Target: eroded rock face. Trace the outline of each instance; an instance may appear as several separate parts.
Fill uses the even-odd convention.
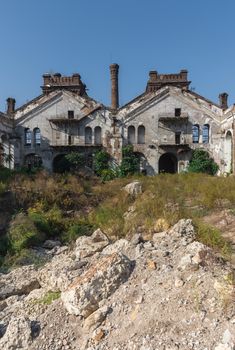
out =
[[[29,294],[33,289],[40,288],[40,284],[37,277],[37,272],[33,266],[25,266],[20,268],[16,269],[5,275],[1,273],[0,284],[0,300],[14,295],[18,295]]]
[[[32,342],[32,338],[31,323],[29,319],[23,316],[19,316],[21,317],[12,317],[7,327],[7,329],[4,335],[0,340],[0,348],[6,350],[17,350],[19,349],[28,350],[30,345]]]
[[[80,266],[78,264],[71,255],[60,254],[59,256],[56,256],[38,272],[38,279],[42,287],[49,290],[57,291],[61,291],[66,289],[73,279],[81,274]]]
[[[127,193],[133,196],[136,196],[142,193],[142,186],[141,182],[137,181],[133,181],[135,182],[132,182],[125,186],[124,189]]]
[[[76,243],[75,254],[78,259],[80,259],[92,256],[94,253],[99,252],[110,243],[106,235],[99,229],[97,229],[90,237],[84,236],[77,239]]]
[[[119,253],[114,253],[114,254],[106,256],[101,259],[95,264],[90,267],[82,276],[78,278],[70,285],[66,291],[61,294],[61,298],[67,311],[71,314],[87,317],[99,308],[99,303],[103,300],[107,298],[119,287],[121,283],[125,282],[131,273],[132,267],[131,261],[125,256]]]

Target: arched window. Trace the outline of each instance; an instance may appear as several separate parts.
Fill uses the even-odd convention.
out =
[[[192,129],[193,143],[199,143],[199,125],[195,124],[196,125],[193,125]]]
[[[34,144],[40,146],[41,142],[41,133],[39,128],[35,128],[34,131]]]
[[[209,126],[208,124],[204,124],[203,127],[202,131],[202,135],[203,143],[209,143]]]
[[[97,145],[101,145],[102,143],[102,131],[100,126],[96,126],[98,127],[95,127],[94,132],[94,136],[96,146]]]
[[[142,125],[141,124],[138,128],[138,144],[145,144],[145,127]]]
[[[91,127],[86,127],[85,130],[85,144],[92,144],[92,131]]]
[[[130,144],[134,144],[135,142],[135,127],[133,126],[129,126],[128,129],[128,143]]]
[[[31,145],[32,141],[32,137],[31,132],[29,128],[26,128],[25,131],[25,145]]]

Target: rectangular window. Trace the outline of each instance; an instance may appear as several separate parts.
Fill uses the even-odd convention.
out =
[[[68,119],[73,119],[74,117],[74,111],[73,110],[69,110],[68,113]]]
[[[181,108],[175,108],[175,117],[180,117],[181,115]]]
[[[180,132],[176,132],[175,135],[175,142],[176,144],[180,144],[181,142],[180,143],[181,139],[181,133]]]

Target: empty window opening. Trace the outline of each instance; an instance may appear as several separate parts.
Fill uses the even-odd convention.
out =
[[[102,131],[100,126],[96,126],[98,127],[95,127],[94,132],[95,144],[97,145],[101,145],[102,141]]]
[[[134,144],[135,142],[135,127],[133,126],[129,126],[128,129],[128,143],[130,144]]]
[[[181,142],[181,133],[180,132],[176,132],[175,135],[175,142],[176,144],[180,144]]]
[[[73,119],[74,117],[74,111],[72,110],[68,110],[68,119]]]
[[[175,108],[175,115],[176,117],[180,117],[181,115],[181,108]]]
[[[138,144],[145,144],[145,127],[142,125],[138,127]]]
[[[85,130],[85,144],[92,144],[92,131],[91,127],[86,127]]]

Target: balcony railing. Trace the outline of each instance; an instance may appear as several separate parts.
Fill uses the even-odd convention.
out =
[[[183,122],[182,121],[186,122],[187,121],[189,117],[188,113],[181,113],[180,116],[176,116],[172,113],[160,113],[159,116],[159,121],[163,122],[166,121],[179,121]]]

